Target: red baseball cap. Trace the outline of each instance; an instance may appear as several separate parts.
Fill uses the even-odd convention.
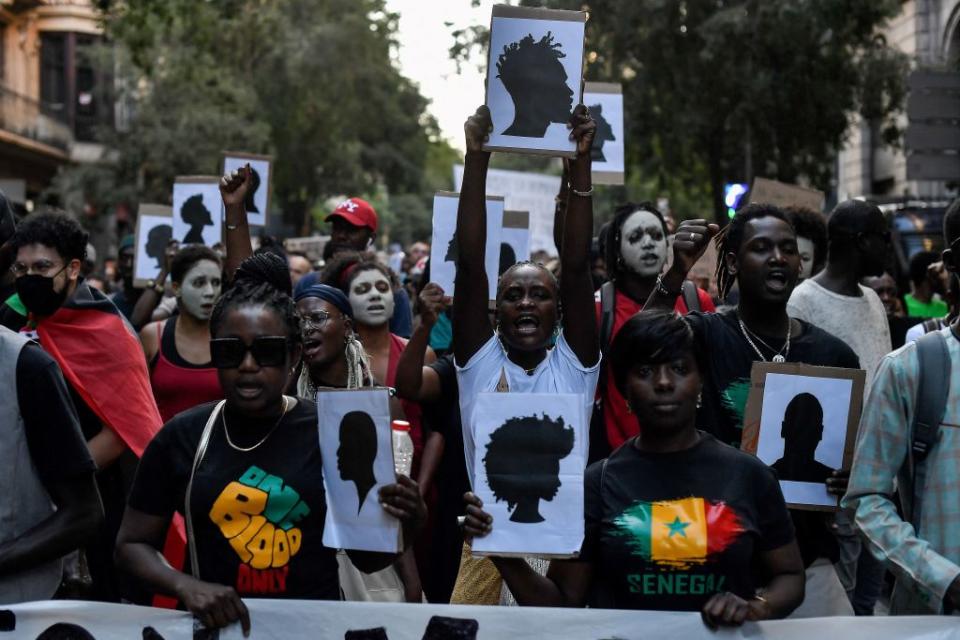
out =
[[[340,217],[352,225],[359,227],[368,227],[372,231],[376,232],[378,224],[378,218],[376,213],[372,206],[367,202],[359,198],[354,197],[341,202],[324,220],[329,221],[334,217]]]

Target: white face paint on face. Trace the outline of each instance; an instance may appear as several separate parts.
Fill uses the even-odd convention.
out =
[[[379,326],[390,321],[393,314],[394,308],[394,301],[393,294],[389,280],[379,271],[375,269],[368,269],[361,272],[353,281],[350,288],[349,298],[354,314],[355,319],[358,323],[369,326]]]
[[[667,241],[663,231],[663,226],[655,214],[644,210],[638,210],[628,216],[622,225],[619,251],[624,264],[628,270],[641,276],[649,277],[659,275],[667,258]]]
[[[814,266],[815,250],[813,241],[808,238],[797,236],[797,245],[801,263],[800,280],[806,279],[812,276]]]
[[[205,320],[209,319],[215,303],[221,292],[221,269],[215,262],[208,260],[201,260],[192,266],[186,273],[180,286],[178,301],[182,311],[199,320]]]

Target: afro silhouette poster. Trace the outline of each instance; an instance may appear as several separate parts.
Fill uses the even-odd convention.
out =
[[[437,192],[434,198],[432,239],[430,261],[430,279],[441,286],[447,295],[454,295],[456,268],[456,261],[458,246],[454,239],[455,235],[459,198],[459,193]],[[501,234],[504,217],[504,199],[498,196],[487,196],[486,201],[487,223],[487,234],[485,250],[485,264],[488,281],[488,299],[495,299],[500,256]]]
[[[485,149],[570,157],[575,156],[575,143],[569,139],[569,132],[566,127],[574,107],[580,102],[583,67],[583,42],[586,16],[585,12],[513,7],[495,4],[492,11],[486,90],[486,104],[490,110],[493,128]]]
[[[786,503],[796,509],[834,510],[838,507],[837,497],[827,493],[825,481],[835,469],[849,468],[852,458],[854,441],[861,411],[865,371],[782,363],[756,363],[753,368],[751,390],[746,409],[742,449],[756,455],[777,473]]]
[[[473,465],[474,491],[484,503],[484,509],[494,518],[493,529],[489,535],[473,540],[473,553],[494,555],[517,554],[556,557],[571,557],[579,552],[583,537],[583,489],[585,429],[581,397],[576,394],[481,393],[478,397],[473,416]]]
[[[502,275],[504,271],[517,262],[529,260],[530,256],[530,216],[528,211],[505,211],[504,213],[499,255],[498,275]]]
[[[134,285],[138,287],[147,287],[147,282],[155,280],[163,267],[167,245],[173,237],[172,216],[172,210],[169,206],[154,204],[140,204],[138,212],[135,235],[134,262]]]
[[[252,189],[248,192],[245,204],[249,225],[265,226],[269,204],[269,191],[271,175],[271,157],[267,156],[235,152],[224,152],[223,173],[227,174],[249,163],[253,172],[252,181]]]
[[[583,102],[589,110],[597,125],[596,133],[592,147],[592,176],[594,184],[624,184],[624,111],[622,90],[621,85],[612,83],[587,83],[584,87]]]
[[[395,482],[390,426],[389,393],[385,387],[368,389],[318,392],[317,399],[319,432],[327,506],[322,543],[329,548],[374,551],[393,553],[399,551],[399,522],[383,510],[378,501],[378,488]]]
[[[183,244],[203,244],[210,247],[222,241],[222,201],[219,190],[219,178],[214,176],[182,176],[175,179],[173,190],[173,238]]]

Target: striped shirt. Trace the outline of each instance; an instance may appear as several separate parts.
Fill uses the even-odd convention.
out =
[[[960,573],[960,343],[947,327],[941,331],[946,339],[953,371],[945,414],[940,429],[941,438],[927,457],[927,479],[924,491],[919,537],[911,524],[900,517],[893,497],[899,474],[901,487],[907,492],[910,477],[902,472],[912,440],[910,432],[919,380],[917,348],[913,342],[884,357],[877,370],[873,386],[862,415],[850,481],[843,505],[856,510],[856,522],[875,557],[885,562],[898,578],[891,606],[891,613],[940,613],[947,589]]]

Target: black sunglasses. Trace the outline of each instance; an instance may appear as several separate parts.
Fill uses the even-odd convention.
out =
[[[277,367],[285,365],[287,354],[288,338],[280,336],[262,336],[254,339],[251,345],[247,345],[242,339],[234,337],[210,339],[211,361],[214,367],[220,369],[239,368],[249,350],[260,367]]]

